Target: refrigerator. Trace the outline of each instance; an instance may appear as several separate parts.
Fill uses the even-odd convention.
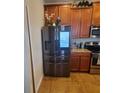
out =
[[[63,26],[51,26],[43,27],[42,32],[42,43],[43,57],[43,61],[44,75],[47,76],[56,76],[60,77],[58,76],[66,77],[70,76],[70,69],[69,65],[70,53],[70,38],[71,26],[65,25]]]

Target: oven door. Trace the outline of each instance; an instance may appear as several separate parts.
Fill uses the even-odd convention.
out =
[[[100,72],[100,57],[99,53],[93,53],[92,56],[91,64],[90,69],[90,73],[97,74],[101,73]]]
[[[100,54],[98,53],[93,53],[92,56],[91,66],[94,67],[100,66]]]

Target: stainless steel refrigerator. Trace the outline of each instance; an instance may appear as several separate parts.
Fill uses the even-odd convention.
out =
[[[71,26],[47,26],[42,29],[42,41],[43,57],[43,63],[44,71],[44,75],[49,76],[69,76],[70,74],[69,66],[70,50],[70,36]]]

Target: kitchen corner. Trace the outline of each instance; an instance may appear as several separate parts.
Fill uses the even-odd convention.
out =
[[[99,42],[85,42],[84,46],[82,47],[84,48],[79,47],[81,48],[77,47],[78,48],[72,48],[71,51],[70,64],[70,68],[72,72],[86,72],[94,74],[99,74],[100,72],[100,60],[99,62],[100,54],[100,47]]]

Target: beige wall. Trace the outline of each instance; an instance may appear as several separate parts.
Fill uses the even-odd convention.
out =
[[[27,0],[28,13],[29,17],[29,25],[30,29],[31,43],[32,51],[33,61],[34,71],[35,87],[37,92],[38,89],[43,76],[43,65],[42,56],[42,52],[41,37],[41,29],[44,24],[44,20],[43,17],[44,19],[43,9],[44,11],[43,6],[43,1],[41,0]]]
[[[31,63],[30,51],[29,40],[28,27],[27,20],[26,7],[24,9],[24,15],[25,13],[24,18],[25,18],[24,21],[24,93],[33,93],[33,83],[32,78]]]

